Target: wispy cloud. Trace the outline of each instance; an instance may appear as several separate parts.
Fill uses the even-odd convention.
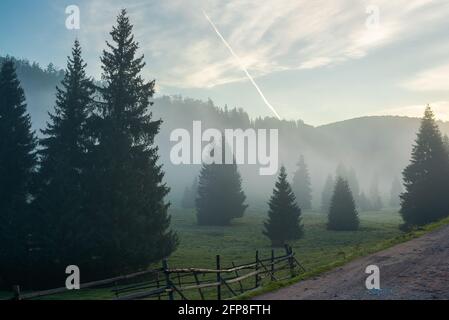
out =
[[[437,21],[449,15],[448,1],[406,0],[378,0],[373,3],[356,0],[317,0],[313,1],[267,0],[262,3],[258,0],[236,1],[211,1],[193,0],[151,1],[98,0],[86,2],[87,13],[84,22],[83,38],[90,44],[95,44],[97,52],[104,47],[103,42],[118,10],[123,7],[128,7],[136,28],[136,35],[148,60],[151,73],[163,85],[186,88],[209,87],[245,80],[235,60],[212,32],[202,13],[204,8],[253,76],[258,77],[285,70],[313,69],[364,57],[376,48],[380,48],[418,32],[425,32],[427,21]],[[366,28],[365,23],[367,17],[366,6],[376,4],[380,10],[380,25],[376,28]]]
[[[414,76],[412,79],[405,81],[402,85],[404,88],[415,91],[449,91],[449,63],[444,65],[432,68],[428,70],[423,71]]]

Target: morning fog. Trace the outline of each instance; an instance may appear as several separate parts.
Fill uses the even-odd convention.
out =
[[[259,174],[262,176],[274,175],[278,170],[278,129],[268,129],[226,129],[221,131],[217,129],[207,129],[203,131],[201,121],[194,121],[191,132],[185,129],[177,129],[173,130],[170,137],[170,142],[177,142],[171,149],[170,157],[171,161],[174,165],[223,164],[252,165],[260,165]],[[223,149],[223,142],[225,146]]]

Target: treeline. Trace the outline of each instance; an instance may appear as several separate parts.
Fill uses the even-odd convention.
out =
[[[441,134],[430,107],[427,107],[413,151],[411,163],[403,172],[405,188],[405,193],[399,179],[395,178],[392,183],[389,205],[393,207],[401,206],[401,212],[406,229],[436,221],[449,215],[449,201],[445,195],[449,187],[449,138]],[[246,198],[241,186],[242,181],[236,165],[224,165],[212,164],[203,166],[199,180],[195,179],[191,187],[186,188],[182,203],[185,208],[196,208],[198,225],[229,225],[232,219],[242,217],[247,207],[244,203]],[[288,183],[286,168],[282,166],[269,203],[268,219],[264,226],[263,234],[269,238],[273,246],[281,246],[289,241],[301,238],[305,232],[301,220],[302,210],[310,210],[312,206],[312,192],[309,172],[304,157],[301,156],[294,174],[292,186]],[[356,231],[360,225],[358,210],[380,211],[384,206],[379,192],[378,181],[374,178],[369,191],[369,198],[360,190],[354,170],[348,170],[342,165],[338,165],[335,180],[330,174],[323,189],[322,202],[322,211],[328,214],[328,229],[336,231]]]
[[[80,268],[84,281],[106,277],[147,267],[151,263],[169,255],[177,247],[177,237],[170,229],[169,204],[164,200],[169,190],[164,181],[164,173],[158,162],[158,149],[154,145],[154,138],[158,133],[162,121],[153,121],[150,109],[155,83],[144,81],[140,73],[145,64],[142,56],[137,56],[138,44],[132,35],[132,26],[124,9],[110,34],[112,39],[101,57],[103,86],[99,87],[87,76],[79,42],[75,41],[61,85],[57,89],[56,104],[40,140],[32,132],[30,118],[27,113],[24,93],[18,80],[13,60],[8,59],[2,63],[0,78],[0,188],[0,279],[2,287],[19,284],[25,287],[62,285],[67,265],[76,265]]]
[[[64,70],[58,70],[52,62],[44,68],[37,63],[26,60],[17,59],[13,57],[4,57],[0,56],[0,65],[7,61],[11,61],[14,63],[17,75],[20,80],[26,84],[32,83],[41,86],[35,89],[45,89],[50,86],[63,80],[65,74]]]
[[[159,148],[160,161],[166,170],[165,181],[172,187],[168,199],[175,205],[180,205],[185,186],[190,185],[199,172],[201,166],[177,167],[170,164],[170,151],[169,136],[174,128],[191,128],[193,119],[201,121],[205,128],[273,128],[279,130],[279,159],[292,174],[298,161],[298,155],[303,154],[312,173],[313,193],[313,206],[318,210],[321,206],[321,195],[326,176],[331,171],[334,184],[337,177],[335,167],[339,162],[344,163],[349,171],[356,171],[360,192],[353,190],[357,208],[361,211],[373,211],[378,207],[371,191],[377,177],[383,207],[400,207],[398,194],[402,192],[399,176],[402,169],[407,165],[409,156],[409,147],[413,142],[419,123],[419,119],[400,117],[369,117],[349,120],[324,126],[312,127],[300,121],[286,121],[273,118],[263,118],[251,119],[246,112],[241,109],[227,107],[219,108],[210,100],[206,101],[178,96],[156,96],[152,99],[155,104],[152,110],[155,119],[165,119],[155,140]],[[52,71],[54,67],[40,68],[37,64],[24,61],[15,61],[19,66],[17,72],[27,96],[28,110],[31,115],[34,129],[43,128],[47,118],[47,112],[53,105],[55,85],[61,80],[62,71]],[[260,207],[271,190],[273,179],[259,177],[256,169],[249,166],[240,166],[240,171],[244,180],[249,204]],[[395,191],[393,199],[388,193],[394,179],[400,182],[399,192]],[[444,133],[449,131],[449,123],[438,123]],[[376,168],[374,172],[363,168]]]

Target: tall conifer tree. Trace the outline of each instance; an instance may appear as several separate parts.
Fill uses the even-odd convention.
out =
[[[39,241],[43,247],[40,253],[42,260],[48,262],[44,269],[53,274],[60,274],[64,276],[65,266],[75,263],[82,268],[85,260],[89,260],[89,251],[84,234],[87,230],[90,220],[85,211],[86,191],[85,181],[87,168],[87,151],[91,142],[87,129],[87,120],[93,106],[94,85],[85,72],[86,65],[82,58],[82,52],[79,42],[76,40],[72,49],[72,55],[68,59],[65,75],[60,87],[57,88],[55,111],[50,114],[50,121],[42,132],[45,137],[40,140],[41,148],[39,152],[40,157],[39,186],[34,206],[42,224],[41,234]]]
[[[111,273],[125,272],[137,268],[146,267],[151,263],[169,255],[177,245],[176,235],[169,229],[170,219],[168,212],[169,205],[164,199],[170,190],[163,181],[164,173],[158,162],[158,149],[154,144],[154,138],[158,134],[162,121],[153,121],[152,114],[149,109],[152,104],[150,100],[154,93],[155,81],[147,82],[140,76],[145,65],[143,56],[137,56],[138,45],[132,33],[133,28],[128,17],[126,10],[122,10],[111,33],[113,43],[107,42],[108,49],[104,51],[101,59],[103,72],[102,77],[104,86],[101,90],[102,102],[96,114],[91,120],[91,128],[98,143],[92,149],[92,166],[89,190],[91,197],[88,205],[96,229],[94,250],[99,271],[101,267]]]
[[[264,224],[265,228],[263,232],[271,241],[273,247],[283,246],[287,241],[299,239],[303,236],[303,226],[301,222],[301,210],[297,205],[295,196],[287,179],[287,174],[284,166],[282,167],[271,198],[269,204],[268,220]]]
[[[354,200],[356,204],[357,207],[360,193],[360,188],[356,172],[352,167],[348,170],[344,164],[340,163],[337,167],[336,172],[336,177],[340,177],[347,181],[352,192]]]
[[[357,211],[355,205],[351,190],[347,181],[340,176],[337,180],[332,198],[328,216],[328,230],[344,231],[348,231],[357,230],[359,226],[359,220]]]
[[[417,137],[415,145],[413,147],[410,164],[403,172],[405,191],[401,196],[401,213],[405,222],[405,226],[422,225],[435,221],[449,215],[449,198],[447,195],[449,188],[449,156],[444,146],[443,139],[430,106],[427,106]]]
[[[27,235],[30,231],[28,227],[31,223],[30,219],[29,202],[31,195],[31,188],[36,162],[36,139],[31,129],[31,121],[26,109],[25,96],[24,92],[17,77],[13,61],[7,60],[2,63],[0,71],[0,279],[9,284],[7,285],[22,283],[24,274],[28,271],[26,267],[28,254],[27,241]]]
[[[245,203],[246,197],[242,189],[241,181],[241,177],[236,164],[225,164],[214,163],[203,165],[200,174],[198,185],[198,192],[196,200],[197,216],[198,225],[219,225],[217,226],[229,225],[233,219],[242,217],[247,207]]]

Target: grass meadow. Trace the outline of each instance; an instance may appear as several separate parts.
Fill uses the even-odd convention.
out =
[[[236,219],[231,226],[223,227],[201,227],[196,224],[195,210],[188,210],[172,209],[172,227],[178,233],[180,244],[178,248],[169,259],[170,268],[184,268],[188,267],[205,268],[215,268],[215,255],[220,254],[222,268],[231,267],[232,263],[241,264],[254,261],[256,249],[262,258],[268,258],[271,254],[271,247],[269,239],[262,234],[263,224],[266,218],[266,214],[249,210],[243,218]],[[290,243],[299,261],[307,271],[306,275],[315,275],[350,260],[355,257],[366,255],[407,239],[409,237],[398,229],[402,221],[396,210],[385,210],[378,212],[366,212],[360,214],[361,225],[359,230],[354,232],[330,231],[326,229],[326,215],[318,212],[304,212],[303,219],[305,233],[304,238]],[[50,297],[45,299],[110,299],[114,297],[109,288],[88,289]],[[276,250],[276,255],[281,255],[285,253],[284,249],[280,248]],[[0,292],[0,297],[7,298],[10,294]],[[214,293],[206,293],[206,297],[212,298]],[[159,263],[150,267],[158,267]],[[191,298],[199,298],[195,295]]]

